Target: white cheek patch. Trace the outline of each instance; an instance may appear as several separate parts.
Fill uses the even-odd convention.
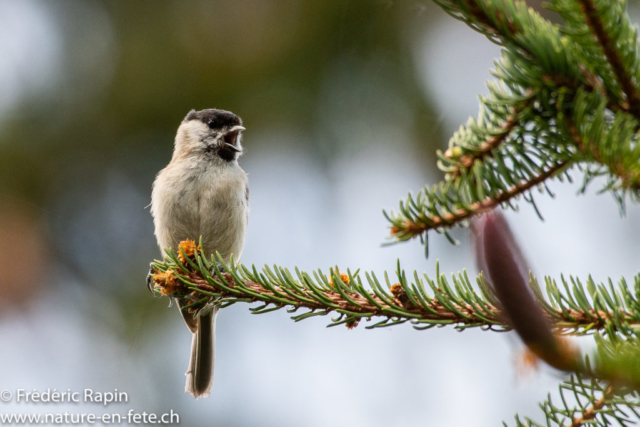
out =
[[[194,140],[199,142],[210,135],[210,131],[207,125],[197,120],[191,120],[182,125],[185,126],[187,134],[191,140]]]
[[[195,152],[202,148],[203,143],[208,142],[207,138],[211,139],[210,131],[207,125],[197,120],[190,120],[181,124],[179,131],[180,150],[186,153]]]

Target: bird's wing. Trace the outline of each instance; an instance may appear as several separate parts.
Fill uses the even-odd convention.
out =
[[[184,320],[187,326],[193,334],[198,330],[198,321],[194,318],[193,313],[191,313],[187,310],[182,310],[183,307],[190,303],[184,299],[177,299],[177,305]]]

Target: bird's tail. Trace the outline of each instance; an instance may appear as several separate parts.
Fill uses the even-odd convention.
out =
[[[201,313],[197,319],[197,330],[193,335],[191,351],[191,357],[189,367],[186,373],[186,382],[185,391],[191,393],[196,399],[201,396],[208,397],[210,394],[213,381],[215,350],[215,321],[219,307],[215,305],[208,313]]]

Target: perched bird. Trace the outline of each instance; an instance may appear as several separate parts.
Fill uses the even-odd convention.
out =
[[[191,110],[179,126],[171,161],[157,176],[153,184],[151,210],[154,220],[156,238],[161,251],[170,248],[179,253],[178,244],[187,239],[197,241],[202,237],[202,248],[206,254],[220,253],[227,263],[232,253],[235,260],[239,260],[243,248],[248,219],[248,206],[249,192],[247,175],[237,162],[242,152],[242,120],[232,112],[215,109],[207,109],[200,111]],[[193,334],[190,363],[186,375],[186,390],[196,398],[209,396],[213,380],[215,333],[215,323],[218,307],[214,305],[201,310],[197,318],[181,308],[189,303],[185,299],[178,299],[177,303],[186,324]]]

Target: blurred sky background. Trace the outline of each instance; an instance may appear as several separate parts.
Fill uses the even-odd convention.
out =
[[[471,330],[459,333],[450,328],[416,332],[408,324],[380,330],[325,328],[330,319],[321,316],[295,324],[284,310],[254,317],[243,303],[223,310],[218,317],[215,381],[211,398],[197,401],[183,393],[191,336],[175,308],[167,309],[168,300],[151,297],[144,282],[150,260],[159,257],[148,207],[153,176],[170,160],[176,128],[190,109],[221,108],[235,112],[245,120],[245,154],[240,163],[250,176],[251,215],[242,262],[311,269],[338,266],[377,272],[393,271],[398,257],[406,269],[434,274],[437,259],[442,272],[476,271],[466,229],[455,232],[462,244],[454,248],[442,236],[432,235],[428,261],[418,241],[382,248],[389,229],[381,209],[394,209],[402,196],[442,177],[436,167],[435,149],[444,149],[453,131],[478,111],[478,98],[500,49],[427,1],[328,0],[128,1],[78,1],[0,0],[0,389],[121,390],[129,393],[130,403],[107,406],[0,404],[1,412],[125,412],[129,408],[159,413],[176,410],[183,425],[250,426],[444,426],[451,425],[498,426],[518,413],[542,420],[537,404],[551,391],[555,396],[560,376],[548,369],[521,375],[517,362],[522,349],[514,335]],[[553,182],[556,200],[540,195],[536,200],[546,220],[542,223],[528,204],[507,215],[535,274],[557,277],[562,273],[602,280],[637,274],[640,208],[630,205],[624,218],[610,195],[596,195],[597,184],[584,196],[575,196],[578,186]]]

